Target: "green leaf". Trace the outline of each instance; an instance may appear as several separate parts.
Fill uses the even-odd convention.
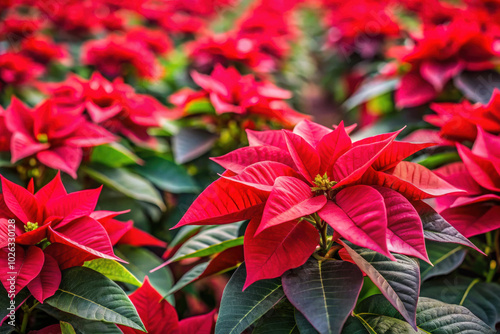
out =
[[[126,294],[118,285],[103,275],[91,269],[82,267],[73,267],[62,272],[62,280],[59,288],[53,296],[45,300],[45,303],[65,312],[70,313],[85,319],[97,321],[102,321],[119,324],[140,330],[145,331],[145,328],[135,308]]]
[[[295,308],[285,299],[284,299],[268,312],[261,318],[260,318],[253,331],[252,334],[300,334],[298,327],[295,321],[294,312]]]
[[[115,248],[115,254],[129,263],[123,265],[136,277],[142,282],[147,274],[153,287],[162,295],[166,295],[173,285],[173,276],[168,267],[163,267],[153,272],[149,272],[153,269],[161,265],[164,262],[158,257],[147,249],[135,247],[127,245],[120,245]],[[173,305],[175,301],[172,295],[166,299]]]
[[[205,130],[193,128],[181,128],[179,132],[173,137],[172,142],[175,160],[179,165],[195,159],[208,152],[212,148],[218,137],[218,136]]]
[[[423,281],[432,277],[449,274],[461,264],[465,258],[466,250],[460,245],[426,241],[426,247],[429,258],[433,266],[424,261],[420,261],[421,280]]]
[[[8,325],[6,320],[3,325],[0,328],[0,334],[10,334],[15,332],[16,331],[16,327]]]
[[[160,189],[173,193],[186,193],[197,192],[200,190],[191,176],[187,172],[185,168],[169,160],[159,157],[154,157],[150,159],[147,159],[145,164],[142,166],[133,166],[132,169],[136,172],[150,181]]]
[[[129,197],[142,201],[157,205],[160,209],[165,210],[166,208],[164,203],[160,194],[149,181],[129,171],[122,168],[113,168],[105,166],[100,166],[95,168],[85,167],[83,169],[88,175],[97,181]]]
[[[415,328],[416,324],[416,312],[420,286],[420,273],[419,266],[417,261],[407,256],[399,254],[393,254],[397,261],[393,261],[387,257],[377,252],[367,249],[354,246],[350,247],[347,243],[344,243],[344,247],[357,265],[375,284],[387,299],[401,314],[411,326]]]
[[[431,296],[447,303],[460,305],[465,307],[491,327],[494,328],[496,324],[500,322],[500,284],[482,282],[466,277],[444,277],[442,278],[434,279],[428,282],[423,285],[421,295],[427,297]]]
[[[198,278],[205,270],[209,264],[211,262],[204,262],[206,263],[202,263],[195,266],[183,275],[175,285],[168,291],[167,295],[170,295],[178,291],[186,286]]]
[[[197,233],[203,226],[193,225],[188,225],[181,227],[177,232],[173,240],[168,244],[170,248],[172,248],[183,242],[193,235]]]
[[[75,330],[71,324],[67,322],[61,321],[60,322],[61,334],[76,334]]]
[[[400,79],[391,79],[387,80],[373,79],[362,84],[352,96],[344,102],[343,107],[349,110],[371,99],[394,90]]]
[[[104,275],[113,281],[127,283],[140,287],[142,283],[131,273],[121,264],[116,261],[108,259],[102,259],[102,258],[84,262],[83,266],[94,270]]]
[[[212,104],[209,99],[203,98],[205,99],[197,99],[190,102],[185,106],[185,112],[191,114],[209,113],[212,114],[216,111],[215,110]]]
[[[124,146],[120,144],[115,142],[113,143],[102,145],[93,148],[90,160],[95,163],[99,163],[111,167],[121,167],[127,165],[138,164],[142,163],[142,160]]]
[[[299,329],[300,334],[318,334],[318,332],[311,324],[302,314],[301,312],[296,309],[295,308],[294,315],[294,316],[297,326]]]
[[[0,319],[4,318],[9,314],[10,310],[9,308],[11,304],[9,296],[7,291],[2,284],[0,288]],[[15,304],[14,302],[15,307],[19,307],[25,302],[26,298],[30,296],[30,293],[27,288],[23,288],[20,292],[16,294],[15,299],[14,298]],[[5,320],[6,323],[9,320]]]
[[[167,263],[171,263],[177,261],[188,258],[209,256],[210,255],[221,252],[229,248],[241,245],[243,244],[243,237],[238,237],[238,232],[240,227],[243,222],[237,222],[239,223],[227,224],[204,230],[199,233],[184,243]]]
[[[500,74],[493,70],[488,70],[484,71],[464,71],[454,77],[454,85],[470,100],[484,104],[488,103],[492,95],[495,88],[500,88]]]
[[[215,330],[215,334],[237,334],[241,333],[275,306],[284,296],[280,279],[262,280],[256,282],[243,291],[243,287],[246,279],[246,270],[244,265],[241,265],[235,272],[227,284],[222,297],[221,304]]]
[[[356,304],[363,280],[362,272],[352,263],[338,260],[331,260],[319,261],[311,257],[303,266],[288,271],[282,276],[283,288],[288,299],[307,319],[319,333],[330,333],[335,334],[340,333],[344,323]]]
[[[370,331],[370,327],[368,326],[365,327],[366,324],[363,323],[365,322],[362,318],[355,316],[350,316],[347,320],[343,328],[342,333],[343,334],[377,334],[373,331]]]
[[[37,306],[37,310],[40,310],[60,321],[63,321],[69,323],[79,332],[83,334],[93,334],[97,333],[102,334],[122,334],[122,332],[115,324],[96,321],[89,320],[81,318],[71,314],[63,312],[44,303]]]
[[[437,300],[421,297],[419,300],[417,310],[417,323],[418,333],[427,334],[494,334],[495,332],[466,308],[461,306],[447,304]],[[366,333],[371,334],[397,334],[416,333],[408,323],[407,324],[397,310],[381,295],[375,295],[364,300],[357,306],[354,315],[360,320],[367,330]]]

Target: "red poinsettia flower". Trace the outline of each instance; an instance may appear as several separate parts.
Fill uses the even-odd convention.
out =
[[[5,120],[5,111],[4,109],[0,107],[0,152],[9,151],[10,149],[10,141],[11,135],[7,127]]]
[[[70,60],[68,51],[62,46],[54,43],[54,42],[49,40],[48,38],[39,36],[40,37],[30,37],[23,40],[21,44],[21,49],[20,53],[25,56],[31,59],[35,62],[45,66],[46,65],[53,61],[59,61],[68,64],[69,60]]]
[[[217,114],[232,113],[242,115],[254,115],[262,117],[266,119],[275,120],[285,125],[293,125],[308,117],[295,111],[283,100],[291,98],[291,92],[282,89],[267,81],[257,81],[253,75],[242,76],[235,68],[231,67],[227,69],[220,65],[216,65],[214,70],[210,76],[204,75],[197,72],[192,72],[192,79],[204,90],[200,92],[194,92],[190,90],[182,90],[173,96],[170,101],[182,109],[190,102],[208,96]]]
[[[59,285],[61,278],[60,270],[75,265],[82,265],[84,261],[99,258],[111,259],[121,261],[114,253],[108,234],[103,225],[90,216],[94,211],[101,189],[85,190],[68,194],[65,189],[58,174],[51,182],[34,194],[33,183],[26,189],[9,181],[2,177],[2,193],[0,197],[0,228],[2,232],[0,247],[2,268],[8,268],[7,252],[15,248],[16,258],[15,264],[16,268],[12,270],[15,274],[16,293],[26,286],[35,297],[41,302],[55,293]],[[8,274],[5,270],[1,275],[2,282],[7,289],[8,283]],[[15,239],[15,247],[7,237]],[[13,220],[16,225],[9,224]]]
[[[35,156],[38,161],[48,167],[61,170],[76,178],[76,171],[81,162],[83,153],[82,148],[91,147],[115,141],[115,137],[104,129],[92,123],[88,122],[80,112],[60,111],[50,99],[43,102],[31,110],[19,100],[14,97],[6,111],[6,119],[7,127],[12,134],[11,143],[12,162],[16,162],[24,158]]]
[[[455,163],[440,168],[435,172],[450,183],[459,188],[466,190],[467,194],[452,196],[447,196],[437,199],[437,209],[444,218],[466,237],[472,236],[484,233],[500,228],[500,137],[487,133],[478,126],[478,135],[472,150],[461,144],[457,144],[458,151],[463,161]]]
[[[294,127],[293,132],[288,130],[255,132],[247,131],[250,145],[213,160],[227,169],[220,179],[211,184],[193,203],[176,227],[187,225],[223,224],[252,218],[245,234],[245,257],[248,274],[245,287],[260,279],[277,277],[287,270],[302,265],[318,246],[318,233],[315,227],[330,225],[335,231],[334,239],[344,238],[360,246],[372,249],[392,258],[391,252],[414,256],[428,261],[423,234],[422,222],[414,204],[424,199],[465,192],[446,182],[423,166],[402,160],[414,153],[434,144],[417,144],[394,141],[399,132],[378,135],[352,143],[342,123],[334,131],[305,119]],[[285,250],[292,246],[296,251],[290,253]]]
[[[475,71],[491,68],[495,65],[491,61],[499,52],[494,48],[495,38],[481,30],[481,26],[476,22],[457,18],[447,25],[429,26],[425,27],[422,38],[415,38],[416,45],[409,50],[404,47],[391,49],[390,53],[400,61],[411,65],[411,70],[403,76],[396,92],[396,102],[399,107],[412,107],[424,104],[432,100],[441,92],[448,81],[464,69]]]
[[[42,26],[42,20],[36,17],[21,15],[13,10],[5,16],[0,24],[0,39],[5,40],[11,43],[22,39],[30,36],[34,33],[40,30]]]
[[[81,57],[84,64],[93,66],[100,72],[106,76],[112,78],[129,74],[134,74],[141,78],[150,79],[157,79],[161,77],[162,73],[162,69],[155,56],[143,42],[132,41],[121,35],[110,35],[102,40],[92,40],[83,44]]]
[[[193,61],[196,68],[206,72],[214,67],[215,64],[221,64],[225,66],[229,66],[233,63],[241,63],[256,71],[265,73],[273,71],[278,67],[278,59],[265,52],[261,52],[260,47],[261,43],[268,45],[268,36],[259,34],[257,39],[239,35],[234,31],[222,34],[201,36],[191,43],[186,44],[187,52],[189,56]],[[286,48],[287,46],[275,39],[275,44],[272,48]],[[285,54],[287,51],[272,52],[274,55],[279,54]]]
[[[39,76],[43,73],[43,67],[32,61],[28,58],[20,54],[8,52],[0,55],[0,90],[6,85],[20,86],[27,83],[31,80]]]
[[[215,311],[202,315],[189,318],[179,321],[176,310],[151,284],[146,275],[143,285],[131,294],[130,298],[136,309],[149,334],[190,334],[194,333],[201,334],[212,334],[215,327]],[[144,332],[128,327],[117,325],[125,334],[139,334]]]
[[[352,52],[356,52],[364,58],[371,58],[381,51],[382,43],[387,37],[398,37],[400,29],[398,25],[387,9],[387,3],[372,0],[356,1],[330,1],[326,0],[324,5],[330,10],[326,18],[326,25],[328,28],[328,44],[335,47],[345,56],[349,56]]]
[[[134,28],[128,31],[126,35],[127,39],[134,42],[144,43],[149,50],[155,54],[161,55],[166,53],[171,50],[173,46],[168,35],[161,30],[156,30],[150,29],[143,27],[137,27],[139,28]]]
[[[68,77],[66,81],[58,83],[49,83],[39,84],[40,89],[50,95],[57,107],[66,110],[82,109],[86,111],[92,121],[112,132],[120,134],[140,145],[156,146],[156,140],[148,134],[148,129],[152,127],[159,127],[162,118],[178,118],[177,114],[171,112],[157,100],[148,95],[134,93],[134,88],[124,83],[120,77],[111,82],[106,79],[98,72],[94,72],[88,81],[74,75]]]
[[[496,134],[500,134],[500,90],[495,89],[489,102],[485,105],[478,103],[472,104],[465,100],[460,103],[436,103],[431,105],[431,108],[438,114],[423,116],[426,121],[440,128],[440,136],[446,139],[454,141],[469,141],[473,142],[476,138],[478,126],[489,133]]]

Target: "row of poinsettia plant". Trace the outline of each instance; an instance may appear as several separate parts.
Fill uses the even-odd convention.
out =
[[[335,0],[251,1],[222,0],[58,1],[7,0],[0,4],[0,252],[2,291],[0,295],[0,333],[364,333],[496,333],[500,319],[500,112],[498,58],[500,7],[493,1],[339,1]]]

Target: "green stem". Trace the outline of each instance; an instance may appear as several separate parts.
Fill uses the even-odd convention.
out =
[[[28,322],[30,313],[31,313],[30,309],[25,303],[22,307],[23,313],[23,317],[20,332],[21,334],[25,334],[27,329]]]

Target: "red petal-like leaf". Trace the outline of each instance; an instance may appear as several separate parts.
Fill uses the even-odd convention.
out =
[[[381,194],[371,187],[362,185],[349,187],[340,191],[336,197],[337,205],[330,200],[320,212],[319,210],[319,216],[324,220],[338,233],[343,237],[359,246],[371,249],[389,257],[392,259],[395,258],[389,253],[387,243],[387,214],[384,199]]]
[[[318,144],[317,149],[320,157],[321,163],[319,174],[323,175],[325,172],[330,171],[332,167],[340,156],[349,150],[352,146],[352,142],[350,138],[345,130],[343,121],[335,130],[324,136]]]
[[[96,189],[84,190],[68,194],[62,197],[55,198],[48,201],[46,205],[46,212],[48,216],[58,216],[63,217],[62,221],[53,226],[58,229],[76,218],[90,215],[95,208],[102,188],[102,186]]]
[[[36,158],[42,163],[47,166],[51,168],[60,170],[65,172],[71,176],[76,180],[76,171],[80,165],[82,158],[83,153],[81,148],[77,147],[61,146],[37,153]]]
[[[262,217],[262,221],[257,231],[257,235],[269,227],[274,226],[303,217],[318,211],[326,204],[327,200],[324,195],[315,196],[308,185],[304,182],[296,178],[284,176],[277,179],[266,203]]]
[[[2,186],[3,198],[8,209],[25,224],[29,222],[39,222],[39,218],[40,218],[37,201],[34,195],[24,188],[2,177]]]
[[[82,252],[91,254],[98,257],[125,262],[114,254],[113,249],[108,234],[102,225],[95,220],[89,217],[82,217],[77,219],[76,219],[60,228],[55,229],[49,228],[49,241],[52,243],[60,243],[80,249]]]
[[[212,312],[202,315],[192,317],[184,319],[179,322],[179,334],[194,334],[192,333],[201,334],[212,334],[215,328],[215,320],[216,310],[212,311]]]
[[[203,272],[198,278],[199,279],[215,274],[227,269],[235,267],[244,261],[244,246],[237,246],[225,250],[214,257]]]
[[[380,187],[374,188],[383,196],[387,213],[388,233],[387,237],[388,251],[416,257],[429,262],[426,250],[421,219],[417,211],[405,197],[392,189]]]
[[[176,228],[186,225],[192,224],[199,225],[222,224],[235,222],[250,218],[256,214],[260,213],[263,209],[265,200],[267,199],[268,193],[253,189],[242,184],[235,188],[235,183],[221,177],[209,186],[200,194],[175,227]]]
[[[428,82],[421,77],[418,73],[414,73],[410,72],[402,77],[400,84],[396,91],[395,96],[396,104],[398,108],[411,107],[418,106],[429,102],[436,97],[437,93],[433,86]]]
[[[235,182],[244,184],[253,188],[269,192],[271,191],[276,179],[281,176],[289,176],[298,178],[302,177],[297,172],[290,167],[281,163],[276,162],[264,161],[266,162],[256,163],[246,168],[238,175],[230,177],[226,177],[227,179]]]
[[[42,303],[45,299],[50,297],[55,294],[55,293],[59,287],[61,280],[61,272],[58,265],[57,261],[53,257],[46,253],[45,256],[43,266],[39,274],[28,284],[28,288],[31,293],[38,301]]]
[[[446,83],[454,76],[460,72],[463,68],[463,64],[458,61],[454,61],[442,62],[429,60],[422,63],[420,67],[420,72],[421,76],[427,80],[434,87],[436,91],[441,91]]]
[[[393,141],[390,145],[378,158],[372,165],[373,168],[378,171],[383,171],[391,169],[395,166],[400,162],[411,155],[423,149],[432,146],[437,145],[433,143],[414,143]]]
[[[45,205],[49,199],[53,199],[58,198],[67,194],[66,190],[63,184],[61,178],[59,171],[56,176],[46,185],[39,190],[35,195],[36,199],[40,205]]]
[[[500,173],[498,173],[490,159],[478,156],[472,153],[470,149],[460,144],[457,144],[457,149],[459,154],[471,175],[475,180],[478,183],[485,188],[496,192],[500,191]]]
[[[338,158],[332,170],[333,179],[339,182],[334,186],[337,188],[354,182],[360,179],[368,168],[369,168],[383,152],[394,140],[399,133],[397,132],[382,140],[373,142],[369,138],[365,139],[366,143],[358,144],[354,146],[344,154]]]
[[[288,149],[285,141],[284,136],[282,131],[275,130],[261,131],[255,131],[246,129],[246,131],[249,143],[249,146],[271,146],[287,151]]]
[[[163,241],[159,240],[148,233],[141,230],[133,227],[133,228],[129,230],[124,234],[122,238],[119,239],[118,244],[125,244],[134,246],[138,247],[149,246],[157,247],[166,248],[167,244]]]
[[[282,163],[291,167],[295,166],[291,156],[285,151],[275,147],[265,146],[254,146],[252,147],[244,147],[231,152],[221,157],[212,158],[210,159],[227,169],[239,174],[247,167],[255,163],[266,161],[273,161]]]
[[[279,277],[286,271],[303,265],[315,250],[319,240],[319,234],[315,227],[308,222],[304,221],[292,221],[268,228],[257,235],[255,235],[261,221],[259,217],[251,220],[245,233],[244,244],[245,261],[247,272],[247,276],[244,288],[245,289],[253,283],[259,280]]]
[[[321,125],[311,121],[307,120],[303,120],[297,124],[293,129],[293,133],[298,135],[308,142],[312,147],[316,148],[319,143],[322,139],[325,136],[332,132],[333,130]]]
[[[318,175],[320,168],[320,158],[316,150],[304,139],[298,135],[289,132],[283,131],[284,137],[286,141],[289,153],[293,160],[298,171],[307,179],[311,181]]]
[[[44,249],[44,253],[53,257],[57,262],[61,270],[77,266],[82,266],[86,260],[87,261],[93,260],[99,258],[98,256],[88,253],[83,252],[79,249],[65,244],[57,243],[53,243]]]
[[[156,334],[177,333],[179,326],[178,317],[175,308],[171,305],[163,297],[150,283],[149,278],[146,276],[142,286],[135,291],[129,296],[146,328],[148,334]],[[128,327],[117,325],[125,334],[138,334],[144,332]]]
[[[34,246],[30,246],[27,251],[18,246],[15,250],[15,260],[13,264],[9,264],[8,259],[8,250],[5,248],[0,251],[0,266],[2,269],[0,276],[1,281],[6,290],[10,291],[10,285],[15,283],[15,294],[19,293],[27,285],[39,274],[42,269],[44,262],[44,252],[38,247]]]
[[[371,168],[364,174],[360,182],[364,184],[378,185],[396,190],[410,200],[417,200],[453,194],[462,194],[466,192],[454,187],[442,179],[426,168],[418,164],[402,161],[389,173],[375,171]]]

